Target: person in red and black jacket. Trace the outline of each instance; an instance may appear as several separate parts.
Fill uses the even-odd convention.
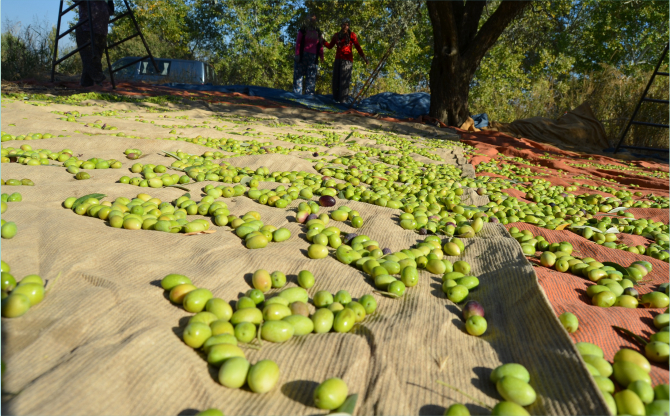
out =
[[[337,102],[346,102],[349,98],[349,89],[351,78],[353,63],[353,55],[352,44],[367,66],[368,61],[358,41],[356,34],[350,30],[349,19],[343,19],[341,26],[341,31],[337,33],[331,38],[331,42],[324,41],[324,46],[331,50],[335,45],[337,47],[335,60],[333,68],[333,77],[332,81],[333,99]]]

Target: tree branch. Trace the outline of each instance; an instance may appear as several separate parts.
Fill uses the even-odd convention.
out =
[[[459,53],[458,48],[458,36],[456,22],[453,7],[454,2],[448,1],[427,1],[427,5],[430,17],[434,30],[434,39],[435,45],[434,52],[436,56],[455,56]]]
[[[488,1],[474,0],[469,0],[465,5],[463,12],[463,25],[459,33],[459,50],[463,53],[469,44],[472,42],[476,35],[479,26],[479,22],[487,2]]]
[[[462,68],[473,73],[488,50],[493,46],[504,30],[511,22],[514,18],[518,16],[529,3],[528,1],[502,1],[497,9],[485,23],[472,41],[464,56],[464,61],[468,67]]]

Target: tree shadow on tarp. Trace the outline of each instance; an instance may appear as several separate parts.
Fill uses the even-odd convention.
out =
[[[284,384],[281,388],[281,392],[290,399],[306,406],[313,407],[314,403],[313,396],[315,391],[319,384],[316,382],[308,380],[295,380]]]

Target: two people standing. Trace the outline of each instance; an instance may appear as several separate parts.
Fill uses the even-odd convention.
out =
[[[316,14],[312,14],[304,27],[300,29],[296,45],[294,72],[294,92],[298,94],[303,93],[302,83],[305,82],[304,94],[314,95],[317,67],[319,57],[324,63],[323,52],[323,46],[329,49],[336,47],[336,55],[333,70],[332,88],[333,98],[338,103],[348,101],[353,64],[353,48],[355,48],[367,66],[369,62],[358,41],[356,34],[350,30],[350,24],[349,19],[344,19],[341,23],[341,30],[333,35],[330,42],[323,39],[321,32],[316,26]]]

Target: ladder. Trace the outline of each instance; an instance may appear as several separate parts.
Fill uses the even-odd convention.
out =
[[[647,98],[647,94],[656,76],[669,76],[669,72],[659,72],[659,68],[664,61],[668,53],[669,45],[667,43],[655,69],[643,93],[641,98],[636,107],[622,134],[614,152],[616,154],[621,149],[627,149],[668,152],[668,149],[636,146],[627,146],[622,144],[632,124],[661,128],[669,128],[669,124],[664,124],[636,121],[635,118],[643,102],[662,104],[669,105],[669,100]]]
[[[93,31],[91,17],[90,1],[84,0],[78,0],[74,1],[73,5],[64,10],[64,0],[61,0],[57,25],[57,36],[55,40],[51,78],[52,84],[55,79],[55,72],[56,66],[81,50],[94,44]],[[113,73],[124,69],[148,58],[150,59],[156,71],[159,72],[157,65],[142,34],[138,24],[127,0],[123,0],[126,7],[126,12],[119,15],[110,20],[110,24],[129,15],[135,27],[136,33],[110,45],[105,45],[105,53],[111,82],[114,89],[116,88]],[[116,69],[112,69],[108,50],[138,36],[140,37],[147,52],[147,56],[142,57]],[[84,24],[89,24],[90,40],[58,60],[58,46],[59,40],[71,33]],[[81,3],[85,3],[88,11],[88,18],[82,20],[61,34],[61,25],[62,17],[69,12],[80,5]]]

